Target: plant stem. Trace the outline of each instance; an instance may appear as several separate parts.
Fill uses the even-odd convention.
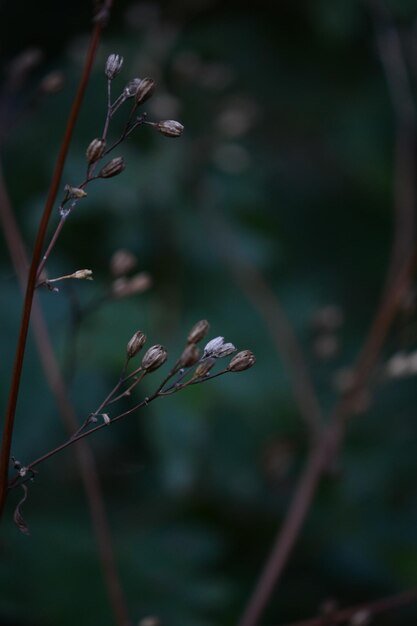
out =
[[[1,445],[0,468],[0,518],[3,511],[8,491],[8,471],[13,430],[28,332],[33,299],[37,280],[38,269],[49,221],[57,195],[70,143],[88,82],[105,21],[101,19],[96,21],[92,34],[89,48],[78,87],[68,119],[66,128],[59,152],[35,243],[29,270],[19,334],[5,419]],[[107,0],[104,8],[109,12],[113,0]]]

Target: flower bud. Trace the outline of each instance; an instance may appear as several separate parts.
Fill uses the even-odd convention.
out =
[[[128,359],[133,358],[142,348],[146,341],[146,335],[141,331],[137,331],[132,337],[129,341],[127,345],[127,355]]]
[[[121,277],[115,280],[112,285],[111,292],[113,297],[118,299],[130,296],[138,293],[142,293],[151,287],[152,281],[151,276],[146,272],[141,272],[129,278]]]
[[[142,360],[142,368],[148,372],[154,371],[161,366],[166,362],[168,356],[167,352],[164,347],[158,344],[151,347],[145,354]]]
[[[248,369],[254,365],[256,361],[254,354],[249,350],[245,350],[236,354],[231,360],[227,368],[231,372],[239,372]]]
[[[156,122],[155,126],[159,132],[166,136],[171,137],[178,137],[183,133],[184,127],[182,124],[177,121],[173,120],[162,120],[164,121]]]
[[[178,363],[179,367],[190,367],[196,363],[199,359],[200,355],[199,349],[197,347],[194,343],[189,343],[185,348],[180,358]]]
[[[125,97],[134,97],[139,86],[142,81],[143,80],[139,78],[135,78],[128,82],[124,89],[124,93]]]
[[[221,358],[229,355],[236,350],[235,346],[231,343],[225,343],[224,338],[219,336],[213,339],[207,343],[204,349],[204,357],[211,356],[217,358]]]
[[[109,178],[117,175],[121,173],[125,168],[125,163],[123,157],[116,157],[106,164],[99,172],[98,177],[103,178]]]
[[[194,378],[202,378],[206,376],[213,367],[216,361],[214,358],[208,358],[201,362],[197,367],[194,373],[193,379]]]
[[[97,138],[92,140],[87,148],[86,153],[86,157],[89,164],[95,163],[97,161],[101,158],[104,152],[106,145],[105,141],[99,138]]]
[[[155,83],[153,79],[146,77],[140,81],[135,94],[135,99],[136,105],[141,105],[153,95],[155,88]]]
[[[187,338],[187,342],[190,344],[195,344],[201,341],[206,335],[208,331],[210,326],[208,320],[201,320],[195,324],[190,331]]]
[[[69,185],[66,185],[65,188],[66,193],[68,194],[67,198],[74,198],[79,199],[83,198],[87,196],[87,193],[82,189],[77,187],[73,187]]]
[[[88,269],[81,269],[83,270],[78,270],[72,274],[72,278],[79,279],[93,280],[92,276],[93,274],[92,270]]]
[[[105,73],[108,79],[111,80],[117,76],[121,70],[123,63],[123,57],[118,54],[112,54],[107,58],[105,69]]]
[[[126,275],[128,273],[137,266],[138,261],[136,256],[128,250],[124,249],[118,249],[112,256],[110,260],[110,270],[113,276],[117,277]]]

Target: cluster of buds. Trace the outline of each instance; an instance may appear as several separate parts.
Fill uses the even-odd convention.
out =
[[[236,349],[232,342],[225,342],[224,338],[220,336],[209,341],[204,347],[201,354],[197,344],[203,340],[209,331],[209,324],[207,320],[201,320],[192,327],[188,335],[185,348],[168,375],[167,381],[177,375],[177,380],[169,385],[164,391],[178,390],[190,384],[194,384],[215,376],[231,372],[241,372],[253,366],[256,360],[254,354],[249,350],[244,350],[236,353]],[[141,365],[135,372],[142,371],[143,375],[154,371],[163,365],[167,360],[168,354],[165,348],[159,344],[149,348],[142,359]],[[141,331],[137,331],[127,344],[127,360],[134,358],[143,347],[146,341],[146,335]],[[212,370],[218,361],[232,354],[235,353],[228,365],[216,374],[211,375]],[[190,373],[189,379],[185,377]]]

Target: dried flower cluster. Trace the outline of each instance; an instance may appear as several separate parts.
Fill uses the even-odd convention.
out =
[[[128,373],[128,367],[143,349],[147,340],[145,333],[140,330],[136,331],[127,343],[125,363],[118,382],[93,413],[89,414],[82,424],[68,440],[26,466],[15,460],[16,474],[9,486],[22,485],[26,487],[27,482],[34,479],[36,466],[76,441],[137,411],[157,398],[173,394],[191,385],[195,385],[231,372],[240,372],[252,367],[256,360],[254,355],[249,349],[237,352],[235,346],[220,336],[212,338],[201,351],[198,345],[208,334],[209,324],[207,320],[201,320],[192,327],[188,335],[186,345],[168,374],[156,388],[152,394],[143,398],[128,409],[109,415],[109,408],[116,403],[131,396],[133,391],[143,380],[164,365],[168,359],[168,352],[162,345],[156,344],[149,347],[145,352],[138,366]],[[22,532],[28,532],[21,513],[22,500],[18,506],[18,510],[15,515],[15,521]],[[213,373],[216,364],[232,354],[235,354],[224,367]]]
[[[113,53],[107,59],[104,70],[107,81],[107,111],[101,136],[92,139],[86,149],[87,172],[84,180],[75,186],[67,184],[64,189],[64,194],[59,207],[61,220],[39,267],[38,274],[38,285],[44,285],[49,286],[50,281],[46,280],[42,272],[58,237],[63,221],[67,219],[79,201],[87,196],[85,189],[93,180],[112,178],[121,174],[127,166],[123,156],[116,156],[102,164],[100,163],[136,129],[141,126],[149,126],[165,136],[174,138],[179,136],[183,133],[184,127],[180,122],[173,120],[148,121],[146,112],[138,113],[139,108],[151,98],[155,90],[156,85],[153,79],[148,77],[131,79],[113,101],[112,96],[112,88],[114,79],[120,74],[123,66],[123,56]],[[121,135],[112,143],[108,141],[109,127],[116,113],[121,109],[122,105],[128,101],[132,103],[132,107],[126,121]],[[59,277],[51,280],[55,282],[63,278]],[[55,287],[51,291],[59,291]]]

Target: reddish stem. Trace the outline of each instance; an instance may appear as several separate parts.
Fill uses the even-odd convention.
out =
[[[91,38],[90,44],[83,71],[68,119],[66,128],[59,152],[35,243],[28,277],[18,341],[5,420],[1,447],[0,466],[0,517],[4,507],[8,490],[8,471],[12,437],[18,396],[29,325],[34,293],[36,286],[38,269],[49,221],[57,195],[65,162],[75,125],[89,79],[104,23],[103,19],[98,19],[95,24]],[[108,0],[104,8],[109,10],[113,0]],[[102,14],[104,19],[105,11]]]

